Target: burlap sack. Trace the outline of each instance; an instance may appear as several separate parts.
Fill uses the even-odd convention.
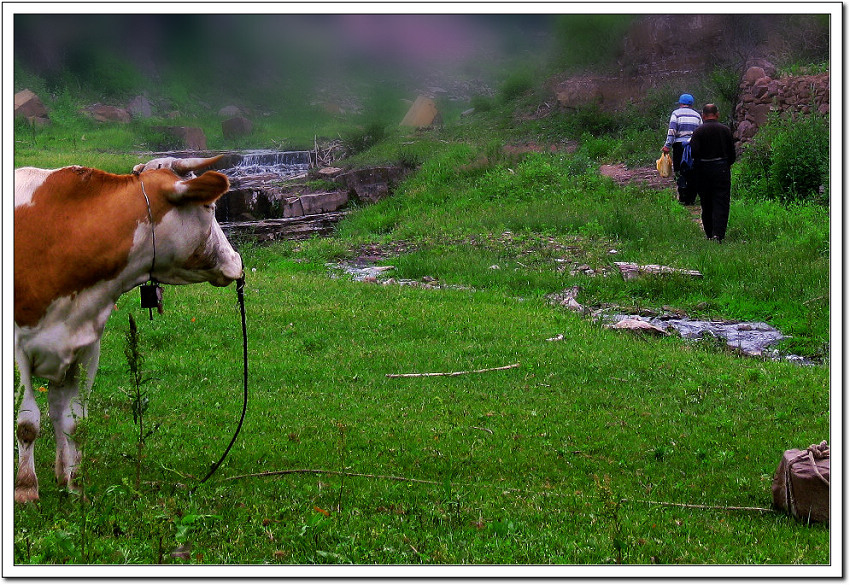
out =
[[[793,449],[785,451],[775,473],[771,489],[775,507],[788,512],[798,519],[807,522],[829,522],[830,461],[828,444],[824,441],[819,445],[812,445],[806,450]]]

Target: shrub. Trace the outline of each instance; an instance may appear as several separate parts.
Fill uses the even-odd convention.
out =
[[[734,169],[733,187],[737,194],[753,198],[776,199],[783,201],[810,201],[828,203],[829,167],[829,125],[827,116],[812,114],[807,116],[773,116],[744,149],[740,163]]]
[[[492,99],[486,96],[472,96],[470,103],[471,107],[477,112],[486,112],[491,111],[493,106]]]
[[[509,102],[514,100],[530,90],[534,87],[534,80],[531,73],[524,71],[511,74],[503,83],[500,89],[500,94],[504,102]]]
[[[370,148],[385,138],[386,132],[385,128],[382,122],[373,121],[367,124],[365,128],[360,128],[348,131],[343,137],[343,145],[350,155],[360,153]]]

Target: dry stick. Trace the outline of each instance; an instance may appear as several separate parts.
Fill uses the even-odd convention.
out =
[[[520,367],[519,363],[498,367],[467,371],[449,372],[419,373],[390,374],[386,374],[386,377],[391,378],[425,377],[446,376],[456,376],[468,374],[505,370]]]

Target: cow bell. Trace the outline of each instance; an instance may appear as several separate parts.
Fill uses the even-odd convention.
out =
[[[152,311],[155,307],[160,315],[163,313],[163,288],[159,283],[151,282],[140,286],[141,300],[141,308],[145,308],[149,309],[151,321],[152,319]]]

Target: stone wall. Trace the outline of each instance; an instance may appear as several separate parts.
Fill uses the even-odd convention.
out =
[[[776,111],[787,113],[809,113],[813,111],[823,114],[829,113],[830,103],[830,77],[829,72],[815,75],[792,76],[775,78],[775,71],[768,64],[764,66],[753,66],[748,68],[740,83],[740,99],[735,111],[735,140],[740,144],[750,141],[761,126],[767,122],[770,113]]]

